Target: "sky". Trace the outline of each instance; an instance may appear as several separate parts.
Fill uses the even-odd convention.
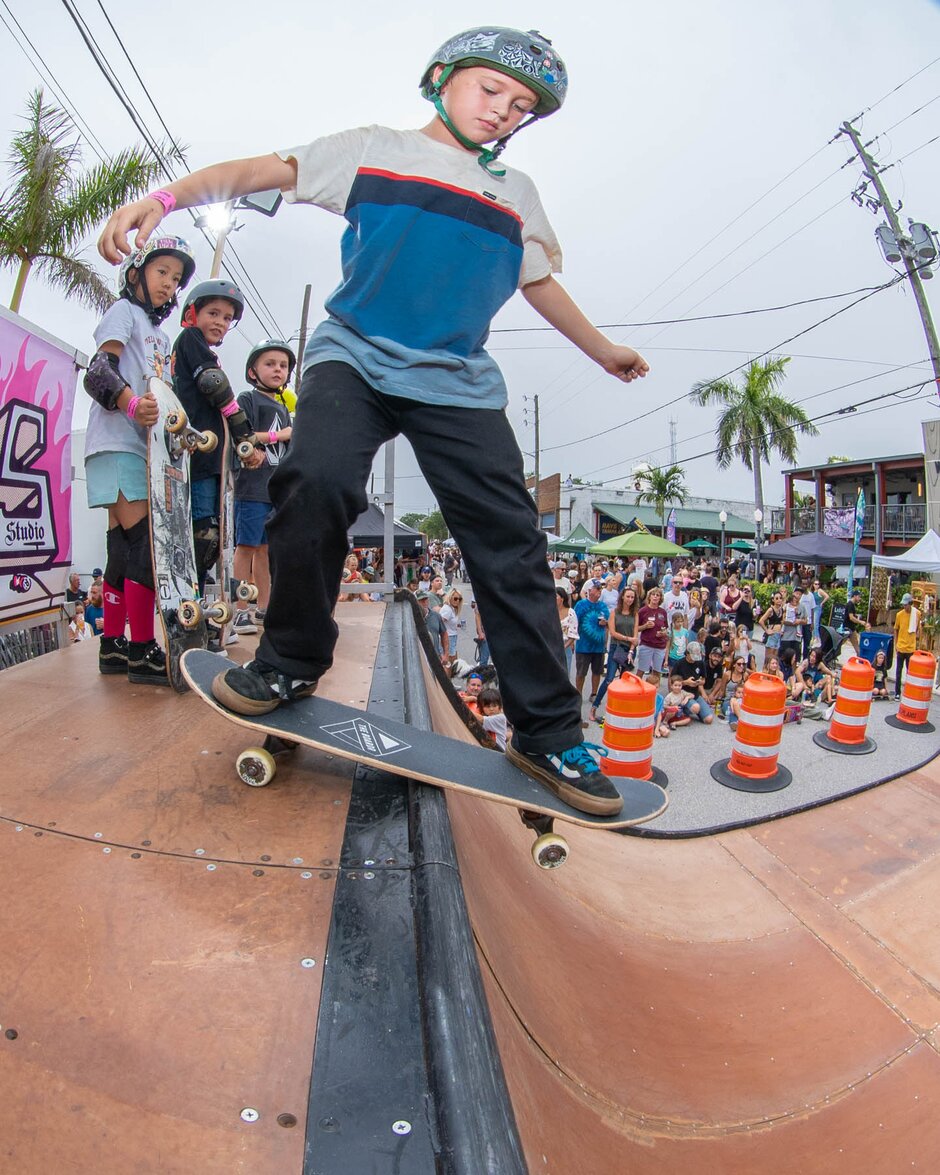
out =
[[[936,391],[912,387],[931,376],[926,344],[910,288],[905,281],[819,323],[893,277],[872,235],[881,219],[849,198],[862,175],[844,136],[831,143],[843,121],[855,119],[878,162],[901,215],[940,228],[940,4],[926,0],[895,0],[890,12],[852,0],[797,0],[771,6],[733,0],[660,4],[509,2],[485,8],[411,0],[407,11],[375,0],[331,6],[276,0],[263,7],[241,0],[223,6],[164,0],[158,8],[100,0],[72,0],[150,129],[165,137],[155,112],[104,17],[110,18],[167,127],[185,147],[190,170],[226,158],[260,154],[361,124],[421,127],[433,112],[417,90],[426,61],[447,37],[488,20],[545,33],[568,65],[571,89],[561,112],[516,136],[503,159],[532,176],[564,250],[563,283],[588,316],[615,339],[639,349],[652,366],[648,378],[625,386],[604,373],[546,325],[518,294],[497,315],[489,347],[507,376],[510,421],[533,469],[535,395],[539,397],[540,469],[622,488],[638,464],[669,464],[672,439],[691,494],[752,501],[753,476],[740,464],[720,472],[713,457],[716,409],[693,406],[686,397],[695,381],[739,374],[749,360],[767,353],[792,356],[782,392],[818,420],[819,437],[801,439],[798,464],[922,451],[921,423],[939,410]],[[244,211],[231,242],[263,301],[225,341],[219,359],[238,385],[249,347],[269,333],[297,335],[305,282],[312,285],[311,325],[338,278],[342,219],[311,207],[284,205],[273,220]],[[0,78],[0,140],[5,145],[19,128],[29,90],[47,82],[13,38],[29,37],[63,97],[109,153],[141,139],[101,74],[61,0],[0,0],[4,69]],[[96,315],[64,300],[33,274],[20,313],[89,354]],[[397,442],[395,514],[427,511],[434,503],[406,442]],[[208,276],[211,251],[183,211],[163,223],[195,243],[201,277]],[[765,502],[783,502],[779,461],[764,472]],[[0,269],[0,299],[8,305],[16,272]],[[74,425],[83,426],[88,404],[78,390]],[[739,313],[821,298],[828,299],[769,313]],[[379,455],[371,490],[382,493],[384,461]],[[730,313],[713,321],[653,323]],[[936,306],[939,280],[927,283],[927,298]],[[87,256],[107,271],[89,239]]]

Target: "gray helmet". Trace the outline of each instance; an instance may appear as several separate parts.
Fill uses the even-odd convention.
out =
[[[525,32],[511,28],[490,26],[467,30],[448,40],[431,58],[422,76],[420,86],[423,96],[431,100],[440,87],[431,81],[432,70],[437,64],[453,67],[485,66],[504,73],[532,89],[539,97],[533,113],[541,117],[555,112],[561,107],[567,92],[568,80],[567,69],[548,39],[536,30]]]
[[[189,293],[183,305],[181,319],[185,323],[187,312],[192,305],[198,311],[200,303],[215,298],[220,298],[230,301],[235,308],[234,321],[239,321],[244,311],[244,298],[238,287],[226,279],[212,279],[198,283]]]
[[[296,355],[288,343],[283,340],[272,338],[262,340],[253,347],[246,360],[245,377],[248,382],[252,382],[249,372],[258,358],[264,353],[270,351],[280,351],[287,355],[289,367],[288,372],[288,381],[293,373],[296,363]]]

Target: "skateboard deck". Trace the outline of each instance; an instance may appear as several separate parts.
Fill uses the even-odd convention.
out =
[[[172,433],[167,426],[175,414],[186,420],[181,405],[168,385],[155,377],[148,381],[147,389],[156,399],[159,414],[157,422],[150,428],[148,441],[149,523],[157,612],[163,632],[168,675],[174,689],[182,693],[188,688],[180,672],[180,658],[187,649],[204,649],[208,639],[206,621],[198,613],[199,597],[193,540],[190,500],[190,450],[188,446],[193,430],[185,428]],[[197,620],[186,628],[180,620],[180,608],[197,606]]]
[[[648,821],[663,812],[669,802],[663,789],[651,782],[623,778],[613,779],[624,800],[623,811],[615,817],[596,816],[573,809],[513,764],[503,754],[384,718],[316,696],[300,699],[259,718],[239,715],[218,704],[210,690],[215,675],[234,665],[227,657],[195,649],[182,656],[182,673],[199,697],[229,721],[262,735],[301,744],[449,790],[454,790],[583,827],[617,830]],[[272,759],[270,778],[241,778],[256,786],[267,784],[274,771]],[[255,761],[262,776],[266,766],[263,752]]]

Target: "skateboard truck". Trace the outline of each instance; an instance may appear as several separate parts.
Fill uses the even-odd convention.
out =
[[[221,628],[232,619],[233,611],[231,605],[225,601],[220,601],[209,604],[196,600],[188,600],[182,602],[177,610],[177,618],[181,626],[187,631],[191,631],[198,627],[199,623],[204,619],[214,626]]]
[[[564,837],[554,832],[554,818],[538,812],[520,810],[520,817],[524,825],[539,834],[531,849],[531,854],[536,865],[543,869],[556,868],[566,862],[569,852],[568,843]]]
[[[245,581],[241,581],[238,586],[235,593],[237,599],[241,602],[255,602],[258,598],[258,590],[255,584]]]
[[[201,431],[190,426],[185,411],[181,408],[167,413],[165,425],[167,432],[176,439],[180,447],[205,453],[214,452],[219,440],[213,431]]]

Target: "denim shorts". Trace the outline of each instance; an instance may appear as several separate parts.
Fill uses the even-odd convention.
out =
[[[218,475],[191,482],[190,488],[191,502],[191,515],[194,520],[209,518],[217,519],[219,515],[221,480]]]
[[[235,534],[235,546],[259,547],[268,545],[268,540],[265,524],[272,511],[271,503],[245,500],[236,500],[234,504]]]
[[[98,453],[87,458],[85,462],[87,505],[92,508],[114,506],[121,494],[129,502],[148,499],[147,463],[145,459],[135,454],[115,451]]]

